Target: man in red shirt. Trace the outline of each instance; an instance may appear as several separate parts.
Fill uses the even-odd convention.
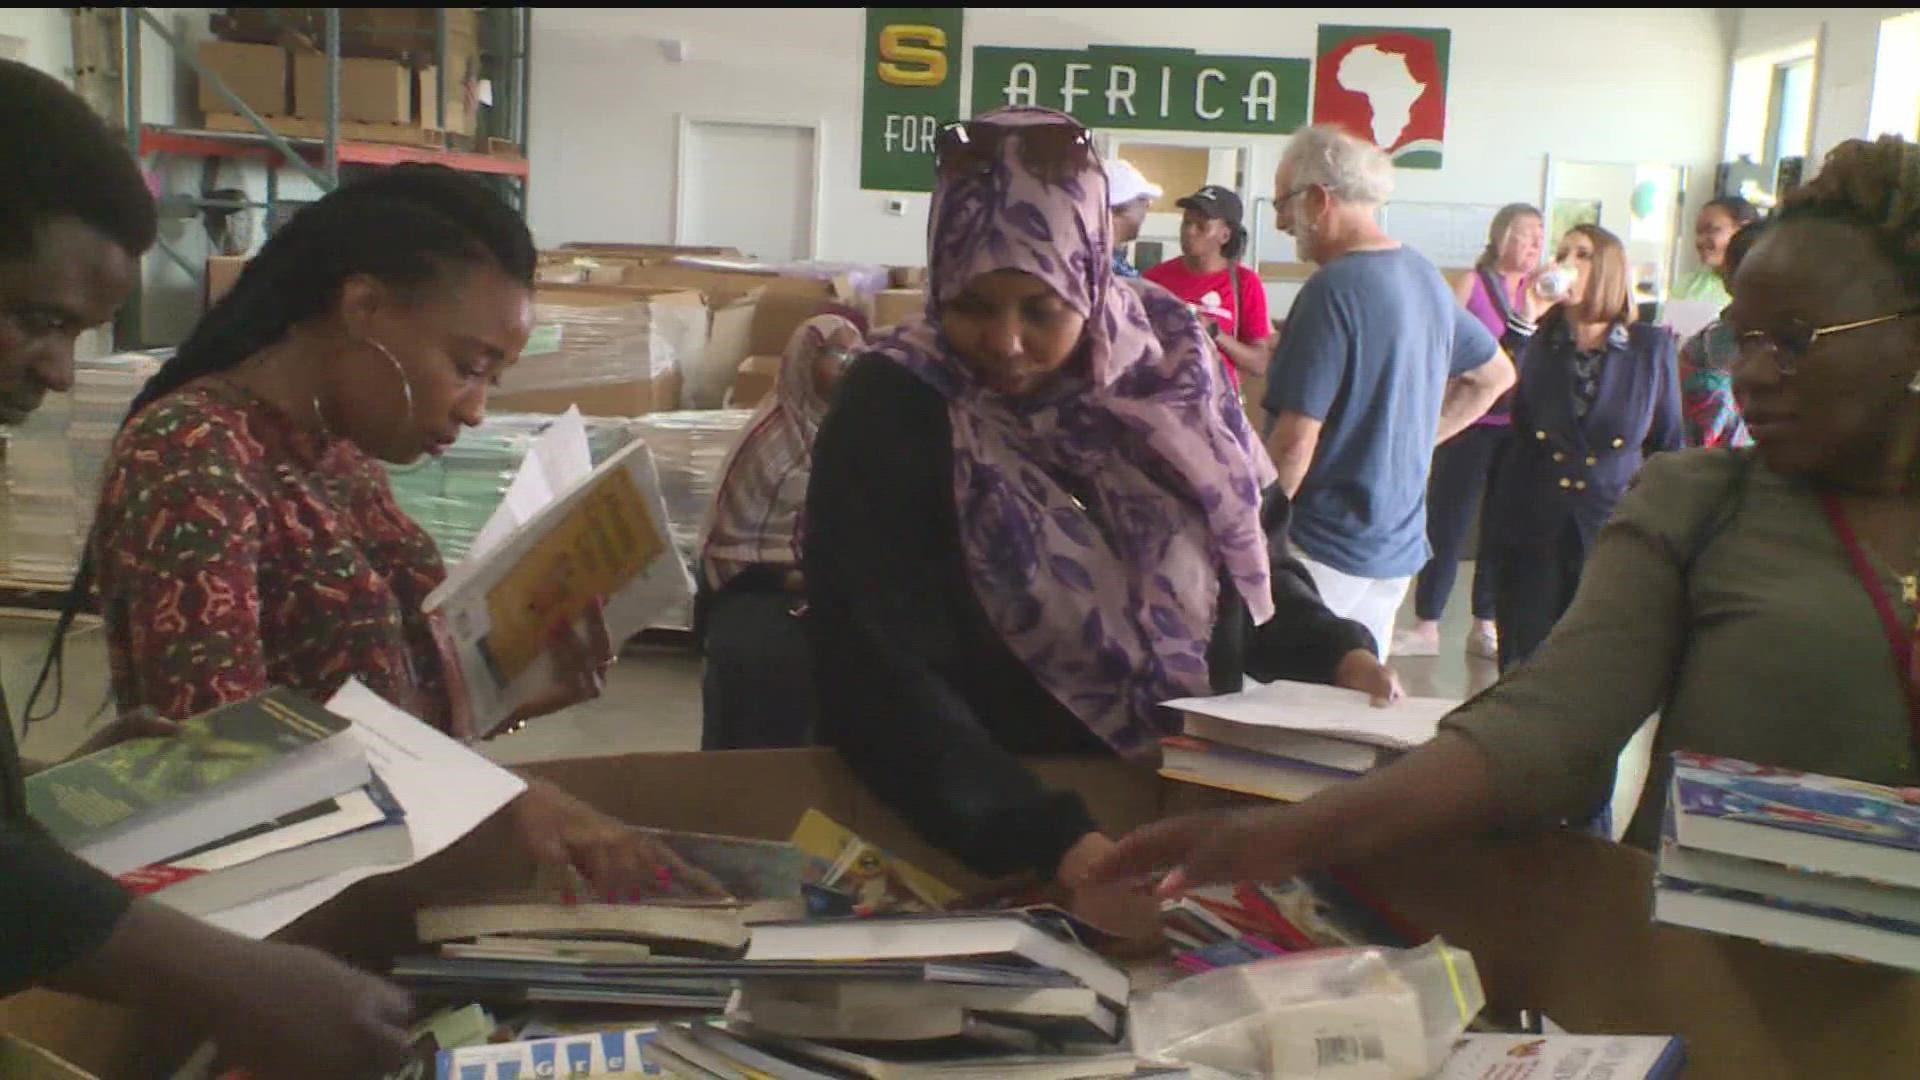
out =
[[[1273,335],[1264,288],[1256,272],[1237,264],[1248,243],[1241,198],[1231,190],[1210,184],[1176,203],[1183,209],[1180,259],[1165,261],[1146,271],[1144,276],[1195,307],[1212,330],[1227,373],[1237,388],[1241,373],[1264,375],[1272,352]]]

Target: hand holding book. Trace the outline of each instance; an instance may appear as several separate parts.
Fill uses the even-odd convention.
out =
[[[549,653],[553,661],[552,673],[547,686],[537,691],[531,699],[514,710],[503,724],[493,731],[480,733],[479,738],[488,739],[517,731],[529,721],[597,698],[604,692],[608,672],[618,653],[606,624],[604,604],[597,599],[588,608],[577,627],[563,619],[555,623],[550,639]],[[463,716],[459,722],[470,732],[473,726],[471,716]]]

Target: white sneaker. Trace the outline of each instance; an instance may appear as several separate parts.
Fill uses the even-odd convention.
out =
[[[1395,630],[1391,654],[1396,658],[1435,657],[1439,655],[1440,643],[1437,634],[1430,636],[1405,627]]]
[[[1466,651],[1469,656],[1496,662],[1499,656],[1497,631],[1490,628],[1478,628],[1471,630],[1466,640]]]

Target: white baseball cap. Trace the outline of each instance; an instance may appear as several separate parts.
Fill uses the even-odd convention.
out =
[[[1163,189],[1149,181],[1135,166],[1123,159],[1116,158],[1105,162],[1105,169],[1110,185],[1109,207],[1119,207],[1144,197],[1158,200],[1163,194]]]

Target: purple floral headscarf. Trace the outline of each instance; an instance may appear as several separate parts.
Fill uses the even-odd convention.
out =
[[[1055,184],[1029,171],[1019,159],[1016,132],[1003,141],[998,162],[980,176],[941,176],[933,196],[929,224],[929,286],[926,312],[880,338],[873,348],[908,368],[948,400],[954,441],[955,491],[963,551],[974,590],[995,629],[1047,689],[1119,754],[1151,758],[1165,730],[1160,701],[1210,692],[1207,654],[1217,618],[1221,574],[1231,577],[1258,623],[1272,616],[1267,543],[1259,521],[1260,492],[1275,476],[1196,319],[1170,292],[1113,276],[1107,179],[1098,164]],[[1037,398],[1011,399],[984,387],[941,335],[941,310],[977,276],[999,270],[1020,270],[1046,281],[1085,322],[1082,373]],[[1076,123],[1050,109],[1014,108],[987,113],[972,123],[1019,128]]]

